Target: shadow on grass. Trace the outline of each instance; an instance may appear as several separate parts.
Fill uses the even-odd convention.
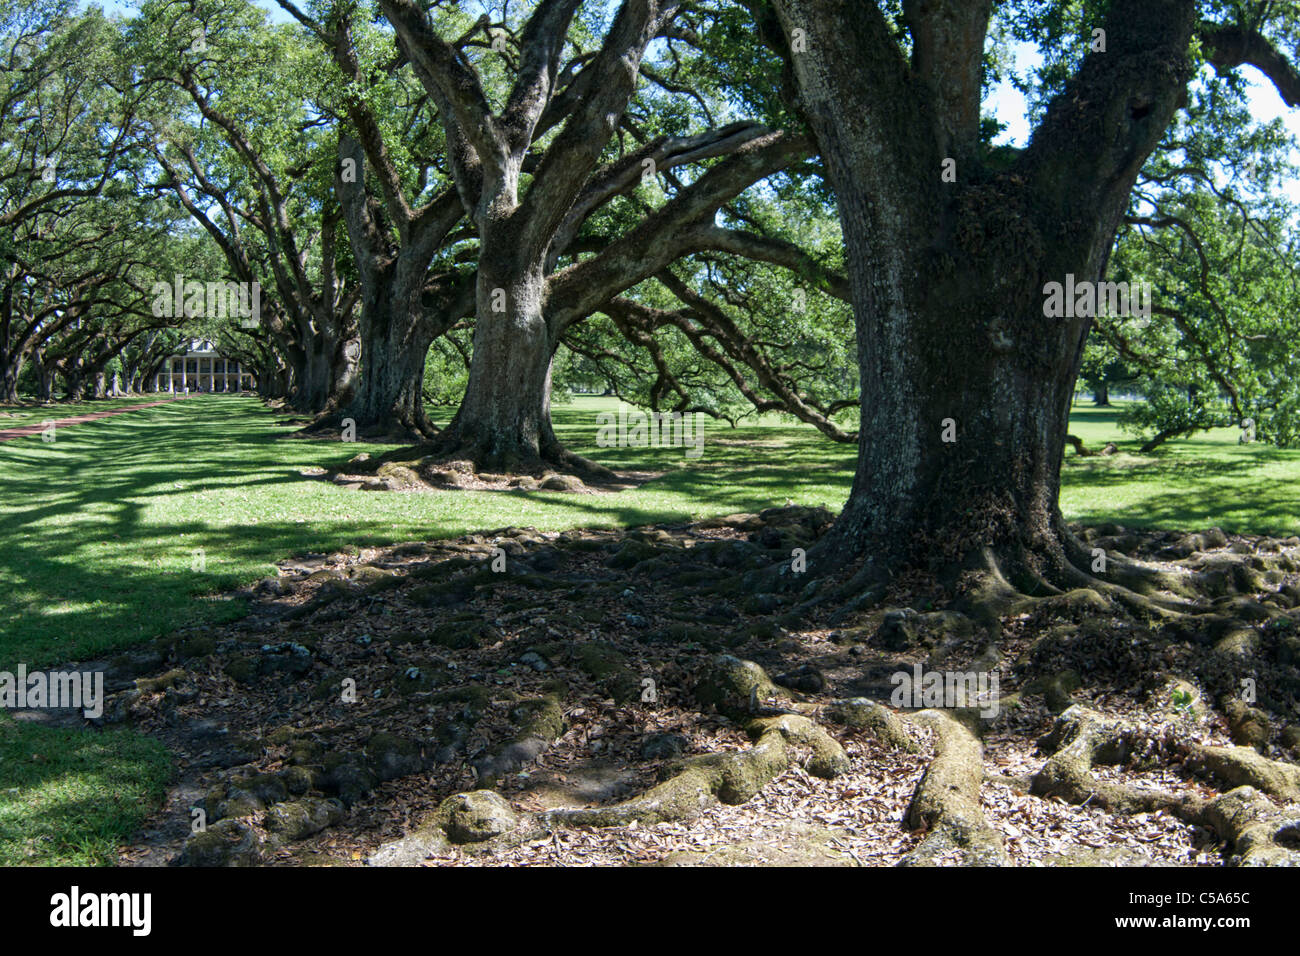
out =
[[[11,585],[0,605],[0,666],[37,666],[103,656],[192,622],[231,620],[245,612],[243,604],[221,594],[272,572],[271,562],[300,553],[454,536],[475,530],[526,524],[549,530],[586,525],[607,527],[690,520],[701,514],[768,508],[807,488],[835,508],[847,492],[853,461],[844,449],[790,428],[719,429],[729,443],[708,445],[702,459],[686,458],[683,449],[596,449],[594,416],[581,410],[558,409],[557,427],[580,453],[599,456],[610,467],[667,473],[637,490],[613,495],[564,495],[542,492],[438,492],[423,494],[352,492],[299,474],[305,465],[335,465],[363,450],[378,452],[391,447],[370,444],[284,443],[272,423],[276,415],[251,400],[216,396],[163,406],[61,430],[53,444],[27,437],[0,446],[0,572]],[[776,442],[782,452],[730,444],[731,440]]]
[[[234,619],[245,607],[221,594],[275,571],[271,563],[296,554],[440,538],[515,525],[555,531],[577,526],[610,527],[693,520],[699,517],[797,503],[840,508],[850,488],[856,450],[801,427],[706,425],[703,458],[690,459],[682,448],[602,448],[595,445],[597,405],[559,405],[554,412],[557,435],[573,450],[618,470],[663,472],[660,478],[619,494],[578,495],[537,492],[353,492],[299,474],[306,465],[335,466],[363,450],[378,454],[394,446],[356,443],[280,441],[293,426],[275,427],[276,414],[252,399],[212,395],[63,429],[54,444],[27,437],[0,445],[0,571],[8,584],[0,605],[0,666],[23,661],[33,666],[100,656],[195,622]],[[1226,529],[1292,534],[1300,511],[1296,498],[1300,453],[1190,441],[1153,457],[1072,461],[1062,471],[1068,518],[1192,530],[1217,523]]]
[[[25,725],[0,715],[0,758],[4,787],[0,792],[0,866],[42,863],[81,865],[111,865],[121,842],[140,826],[149,810],[158,803],[173,772],[171,760],[163,744],[126,730],[90,732]]]

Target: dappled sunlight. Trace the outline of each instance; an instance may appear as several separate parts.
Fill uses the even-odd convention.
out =
[[[24,438],[0,446],[1,571],[29,596],[0,612],[0,630],[6,635],[6,659],[53,661],[102,654],[197,620],[226,620],[243,612],[237,600],[195,601],[234,588],[272,572],[272,563],[288,555],[446,537],[510,525],[557,531],[575,526],[610,527],[672,521],[767,507],[787,501],[836,507],[847,493],[852,462],[844,450],[800,429],[782,427],[784,454],[775,462],[743,441],[779,430],[771,425],[752,429],[706,428],[704,458],[687,459],[675,448],[596,448],[593,411],[566,406],[556,410],[557,430],[574,435],[576,451],[600,455],[608,466],[667,472],[639,488],[610,495],[565,495],[543,492],[380,493],[352,491],[300,475],[307,466],[340,464],[359,452],[383,453],[390,445],[281,440],[292,428],[275,425],[276,415],[251,398],[200,397],[60,430],[54,443]],[[735,444],[714,444],[710,438],[721,431]],[[202,550],[202,570],[194,570],[196,549]]]
[[[679,448],[598,448],[594,443],[597,400],[559,406],[555,426],[575,450],[614,468],[660,470],[663,476],[618,494],[572,495],[526,491],[388,492],[352,491],[300,475],[304,467],[339,464],[361,451],[379,454],[394,446],[282,440],[292,428],[273,424],[277,417],[252,398],[202,397],[64,429],[53,444],[27,437],[0,445],[1,572],[13,583],[0,618],[9,659],[52,661],[107,652],[198,619],[227,620],[242,613],[241,602],[211,598],[273,572],[273,563],[289,555],[432,539],[512,525],[553,532],[577,526],[610,528],[695,519],[792,503],[839,508],[851,483],[854,449],[827,441],[808,428],[771,425],[734,429],[713,422],[706,426],[703,458],[687,459]],[[1061,507],[1069,519],[1173,528],[1203,527],[1284,532],[1300,527],[1300,452],[1206,440],[1168,443],[1152,455],[1136,457],[1116,426],[1116,412],[1082,408],[1076,412],[1090,445],[1119,440],[1120,454],[1065,461]],[[201,549],[203,569],[195,570],[195,551]]]

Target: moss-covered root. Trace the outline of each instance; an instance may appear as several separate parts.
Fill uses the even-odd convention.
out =
[[[898,713],[866,698],[848,698],[833,701],[823,709],[821,715],[828,720],[866,733],[890,747],[916,753],[921,748]]]
[[[1192,744],[1185,748],[1185,765],[1189,770],[1202,771],[1230,787],[1250,787],[1283,800],[1300,802],[1300,765],[1268,759],[1249,747],[1234,746],[1220,747]]]
[[[937,865],[949,854],[957,852],[963,865],[989,866],[1010,864],[1000,834],[989,825],[981,809],[980,788],[984,777],[982,747],[971,731],[948,715],[938,710],[925,710],[909,716],[908,720],[931,728],[935,735],[935,756],[917,786],[906,815],[907,825],[913,829],[925,828],[928,832],[920,844],[902,859],[900,866]]]
[[[821,778],[831,779],[847,771],[850,765],[849,758],[838,741],[812,719],[806,716],[786,714],[774,717],[760,718],[751,722],[747,728],[750,734],[761,740],[769,733],[775,731],[789,744],[809,750],[811,754],[805,765],[808,772]]]
[[[755,743],[747,750],[704,755],[687,759],[675,765],[671,776],[636,798],[606,807],[552,810],[540,817],[545,826],[623,826],[631,823],[652,824],[689,818],[716,803],[741,804],[751,799],[769,782],[787,769],[804,752],[810,752],[805,766],[810,773],[830,779],[848,770],[849,760],[841,745],[809,716],[773,711],[763,702],[782,695],[759,665],[724,654],[712,659],[700,673],[695,690],[698,700],[744,723]]]
[[[1241,786],[1211,800],[1196,812],[1186,814],[1187,821],[1210,828],[1225,841],[1233,854],[1232,863],[1238,865],[1269,866],[1300,866],[1300,818],[1293,807],[1288,811],[1275,807],[1270,800],[1253,787]]]
[[[1182,813],[1194,810],[1195,799],[1159,790],[1143,790],[1097,779],[1092,772],[1094,764],[1115,764],[1127,762],[1139,743],[1132,730],[1080,705],[1073,705],[1059,716],[1051,733],[1040,742],[1040,746],[1052,754],[1032,780],[1031,793],[1044,797],[1058,797],[1071,803],[1088,803],[1114,813],[1125,815],[1163,810]]]
[[[1247,747],[1217,747],[1177,743],[1154,749],[1149,740],[1144,743],[1140,729],[1104,720],[1100,715],[1077,705],[1063,713],[1041,745],[1055,752],[1033,779],[1032,792],[1041,796],[1058,796],[1075,803],[1089,802],[1115,813],[1134,813],[1167,810],[1186,822],[1213,830],[1228,845],[1236,863],[1247,865],[1300,865],[1300,816],[1294,807],[1278,809],[1263,793],[1293,802],[1300,798],[1300,767],[1267,759]],[[1141,747],[1182,754],[1186,768],[1201,771],[1235,788],[1210,800],[1160,791],[1145,791],[1096,780],[1090,771],[1094,763],[1124,763]]]
[[[765,702],[773,698],[784,699],[788,696],[773,683],[760,665],[725,654],[710,659],[697,675],[694,691],[696,699],[703,705],[715,707],[718,712],[738,720],[746,720],[772,711]]]
[[[810,718],[801,715],[788,714],[754,719],[746,728],[755,739],[754,745],[746,750],[711,754],[682,761],[671,777],[636,798],[607,807],[552,810],[541,817],[545,826],[624,826],[632,823],[649,824],[687,819],[716,803],[741,804],[755,797],[766,784],[786,770],[796,758],[795,747],[812,751],[806,767],[813,774],[831,779],[849,769],[849,760],[840,744]]]
[[[469,850],[478,845],[517,843],[541,834],[530,814],[518,814],[503,797],[491,790],[478,790],[454,794],[443,801],[435,812],[426,819],[420,827],[399,839],[380,846],[367,860],[368,866],[417,866],[429,857],[446,853],[452,843],[462,845]]]
[[[518,732],[509,740],[473,763],[480,787],[488,787],[505,776],[534,761],[552,745],[565,731],[563,685],[557,681],[547,686],[545,696],[522,701],[512,709],[510,716]]]
[[[634,821],[649,824],[687,819],[716,803],[739,804],[750,800],[765,785],[789,767],[790,757],[784,736],[780,729],[773,727],[763,732],[755,745],[745,750],[710,754],[685,760],[675,774],[638,797],[609,807],[552,810],[542,816],[542,824],[549,826],[584,826],[603,827],[628,825]]]

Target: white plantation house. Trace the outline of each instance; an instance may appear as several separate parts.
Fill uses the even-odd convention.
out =
[[[240,363],[222,356],[212,341],[195,339],[188,342],[184,353],[165,358],[155,376],[155,391],[176,392],[236,392],[253,388],[255,381],[253,373],[243,369]]]

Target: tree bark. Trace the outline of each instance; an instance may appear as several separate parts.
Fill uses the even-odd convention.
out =
[[[321,417],[305,433],[333,429],[350,418],[360,434],[424,442],[436,432],[423,408],[424,361],[432,341],[451,327],[467,307],[468,284],[453,274],[440,282],[429,275],[432,257],[463,213],[455,191],[447,191],[413,212],[395,191],[389,199],[396,211],[400,242],[393,242],[391,222],[382,205],[367,193],[364,178],[344,180],[338,169],[334,179],[360,280],[360,362],[352,382],[352,397],[339,412]],[[360,141],[349,135],[340,135],[339,156],[362,170],[366,154]],[[374,164],[391,175],[381,144],[374,144]]]
[[[1045,283],[1066,279],[1098,281],[1137,173],[1182,101],[1195,8],[1191,0],[1116,0],[1106,23],[1110,53],[1089,55],[1008,173],[985,172],[964,147],[978,114],[979,83],[970,84],[966,58],[982,56],[984,23],[945,34],[946,61],[932,59],[933,38],[917,45],[910,68],[879,8],[836,0],[776,0],[785,34],[807,30],[806,47],[791,57],[803,109],[817,139],[838,199],[857,329],[862,395],[859,457],[850,499],[815,555],[824,565],[861,564],[865,577],[883,580],[904,566],[991,569],[1032,594],[1081,583],[1080,546],[1070,537],[1058,508],[1059,478],[1068,415],[1090,317],[1053,318],[1044,314]],[[987,16],[988,4],[931,0],[912,32],[948,22],[943,14]],[[949,157],[959,156],[958,182],[943,184],[940,173]]]
[[[483,468],[511,471],[564,455],[550,425],[550,391],[553,348],[543,310],[544,276],[541,262],[520,262],[507,229],[497,239],[485,243],[478,272],[476,317],[468,384],[459,409],[441,442],[449,450],[462,451]]]
[[[0,401],[6,404],[15,404],[19,401],[18,388],[18,383],[23,364],[23,356],[15,356],[5,355],[0,363]]]
[[[288,399],[289,406],[312,415],[333,411],[353,398],[352,381],[356,365],[348,358],[346,350],[347,344],[334,328],[309,335],[289,350],[295,365],[294,388]]]
[[[438,330],[422,319],[418,288],[412,290],[394,276],[395,269],[385,269],[376,280],[365,284],[362,301],[361,336],[361,363],[352,399],[338,416],[354,420],[359,433],[390,436],[400,440],[427,437],[435,433],[423,407],[422,389],[426,354]],[[422,286],[424,278],[422,273],[414,278]]]
[[[1150,453],[1170,439],[1190,433],[1193,429],[1181,428],[1171,428],[1158,431],[1154,436],[1139,447],[1139,453],[1144,454]]]
[[[548,119],[548,110],[559,100],[560,62],[571,21],[579,5],[575,0],[541,0],[521,32],[518,76],[500,114],[495,114],[479,80],[453,47],[431,30],[420,7],[409,0],[382,0],[381,6],[421,82],[439,108],[453,152],[452,165],[462,203],[477,227],[480,244],[473,351],[466,394],[457,415],[437,445],[440,454],[468,457],[483,469],[536,470],[544,462],[608,476],[608,471],[563,450],[552,431],[549,403],[551,358],[556,343],[546,316],[547,278],[561,249],[589,211],[580,198],[636,87],[640,62],[647,45],[676,13],[678,0],[627,0],[619,5],[600,48],[585,69],[592,71],[574,83],[575,101],[564,113],[564,124],[539,158],[526,193],[519,194],[525,159],[535,138],[560,118]],[[597,206],[603,193],[590,197]],[[575,221],[565,219],[575,209]]]

